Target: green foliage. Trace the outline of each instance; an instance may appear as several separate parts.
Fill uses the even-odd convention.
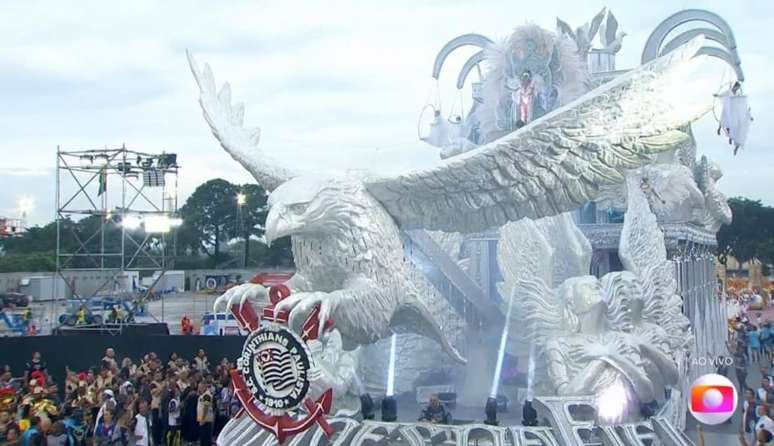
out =
[[[267,208],[267,195],[264,189],[255,184],[235,185],[221,179],[213,179],[200,185],[188,199],[179,211],[184,224],[177,229],[175,267],[179,269],[192,269],[241,266],[242,257],[225,252],[220,248],[234,239],[240,239],[245,246],[248,266],[293,266],[289,238],[278,240],[269,247],[254,239],[263,237]],[[56,269],[57,224],[53,222],[42,226],[29,228],[22,236],[0,240],[0,272],[21,271],[52,271]],[[67,253],[100,253],[100,244],[104,236],[104,249],[106,253],[121,253],[122,227],[116,222],[109,222],[102,227],[99,216],[89,216],[76,222],[69,219],[60,220],[61,250]],[[60,259],[66,268],[100,268],[100,264],[91,257],[74,257],[70,259]],[[120,256],[106,257],[104,266],[118,268],[121,264]],[[153,266],[145,259],[138,257],[133,261],[132,266]],[[245,203],[239,207],[237,201],[237,193],[245,194]],[[130,236],[140,243],[144,234],[129,232]],[[127,256],[136,246],[127,240]]]
[[[229,239],[229,231],[233,229],[234,222],[236,215],[236,202],[237,188],[232,184],[222,179],[214,179],[206,182],[197,187],[180,210],[180,214],[183,220],[183,224],[178,233],[178,248],[187,248],[195,252],[203,252],[210,257],[211,266],[215,266],[223,260],[221,254],[221,245]]]
[[[717,252],[720,262],[725,264],[729,255],[735,257],[738,261],[743,262],[756,259],[765,264],[774,263],[774,208],[762,205],[760,201],[738,197],[727,200],[733,212],[733,220],[731,224],[723,226],[717,234],[718,247]]]
[[[51,271],[55,271],[56,267],[55,252],[32,252],[24,254],[13,254],[0,256],[0,273],[11,272],[28,272]]]

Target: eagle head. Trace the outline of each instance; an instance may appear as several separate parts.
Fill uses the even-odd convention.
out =
[[[338,231],[344,230],[354,223],[351,218],[361,210],[355,205],[363,190],[361,182],[345,178],[325,178],[310,176],[300,176],[292,179],[282,184],[270,194],[268,201],[270,207],[266,220],[265,238],[267,243],[285,236],[298,235],[336,236]]]

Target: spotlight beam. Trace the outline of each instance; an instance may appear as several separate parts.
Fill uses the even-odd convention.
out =
[[[388,373],[387,390],[386,395],[389,397],[394,395],[395,366],[396,346],[396,336],[394,333],[391,338],[391,343]]]
[[[515,286],[512,290],[508,303],[507,311],[499,346],[497,362],[495,368],[495,372],[492,383],[490,393],[490,398],[496,398],[499,386],[500,379],[508,333],[513,300],[515,292]]]

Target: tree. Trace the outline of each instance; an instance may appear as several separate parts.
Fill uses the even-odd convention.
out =
[[[177,230],[177,252],[187,254],[176,259],[176,268],[190,268],[215,267],[224,265],[229,258],[229,254],[221,250],[222,245],[239,237],[244,248],[244,259],[255,265],[293,266],[289,237],[275,241],[271,246],[258,242],[264,235],[266,217],[268,212],[266,191],[257,184],[234,185],[222,179],[214,179],[201,184],[188,199],[179,212],[184,222]],[[20,236],[0,240],[0,271],[50,271],[56,269],[57,223],[53,222],[42,226],[31,227]],[[121,253],[122,227],[114,221],[104,225],[104,234],[100,215],[91,215],[76,221],[66,218],[59,220],[61,252],[99,254],[104,235],[104,251],[111,254]],[[105,256],[103,265],[97,257],[75,256],[61,259],[63,268],[118,268],[121,264],[120,256]],[[236,200],[239,193],[244,194],[244,203],[240,205]],[[131,263],[136,266],[144,261],[139,256]],[[140,237],[127,229],[127,237]],[[128,243],[127,256],[134,246]],[[161,245],[147,249],[164,249]],[[250,247],[258,247],[253,254]]]
[[[717,249],[718,258],[722,264],[726,264],[728,256],[734,256],[740,263],[756,259],[766,263],[771,262],[774,251],[770,247],[774,242],[774,208],[762,205],[760,201],[738,197],[727,200],[733,214],[732,224],[721,227],[717,235],[718,244]]]
[[[55,271],[56,263],[55,252],[32,252],[24,254],[13,254],[0,256],[0,272],[28,272],[51,271]]]
[[[210,264],[214,267],[223,260],[220,248],[223,243],[229,240],[231,234],[228,233],[234,226],[237,189],[234,185],[222,179],[213,179],[199,185],[180,210],[183,223],[178,233],[178,246],[184,248],[189,247],[195,252],[204,252],[210,259]]]
[[[245,184],[238,187],[239,192],[244,198],[244,203],[236,203],[238,207],[238,217],[234,222],[233,234],[237,235],[243,239],[244,247],[244,262],[243,267],[247,266],[248,259],[250,259],[250,237],[262,238],[265,230],[265,222],[268,211],[267,200],[267,193],[262,187],[256,184]]]

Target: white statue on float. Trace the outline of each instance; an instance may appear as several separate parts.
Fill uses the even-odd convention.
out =
[[[620,241],[619,254],[626,271],[608,273],[600,279],[587,275],[590,265],[590,245],[568,214],[536,220],[522,220],[502,228],[498,255],[505,281],[501,285],[501,294],[512,288],[517,299],[513,303],[515,309],[511,314],[511,343],[523,343],[524,337],[536,346],[536,369],[545,373],[536,377],[536,393],[542,395],[604,395],[609,388],[620,387],[633,403],[649,403],[664,399],[666,387],[682,388],[679,382],[685,356],[692,343],[688,321],[682,313],[682,299],[678,296],[671,262],[667,259],[663,236],[647,201],[648,187],[640,171],[627,173],[629,205]],[[564,236],[550,236],[552,226],[565,226]]]
[[[406,228],[463,232],[481,231],[525,218],[539,218],[565,212],[596,198],[602,185],[623,182],[626,171],[652,162],[656,153],[671,149],[689,137],[680,129],[711,109],[711,93],[686,88],[681,96],[670,94],[689,82],[700,57],[694,58],[703,40],[701,36],[678,49],[636,69],[531,122],[513,133],[431,168],[392,177],[350,173],[326,178],[282,167],[258,149],[259,129],[243,127],[243,105],[232,105],[228,83],[217,93],[210,66],[200,69],[191,56],[188,60],[201,91],[200,102],[207,122],[225,150],[270,193],[265,236],[268,241],[291,235],[296,272],[287,284],[293,293],[278,306],[290,310],[290,326],[296,329],[316,305],[321,305],[320,320],[332,318],[341,343],[331,342],[330,367],[321,368],[319,379],[338,372],[337,355],[377,341],[403,329],[434,338],[451,357],[464,361],[447,340],[410,279],[409,261],[404,258],[399,231]],[[577,285],[566,290],[568,324],[578,323],[592,337],[601,335],[595,332],[596,288]],[[232,289],[216,301],[217,308],[266,295],[261,285],[247,284]],[[353,379],[338,383],[343,392],[334,391],[335,398],[358,391]],[[328,347],[324,336],[321,351]]]

